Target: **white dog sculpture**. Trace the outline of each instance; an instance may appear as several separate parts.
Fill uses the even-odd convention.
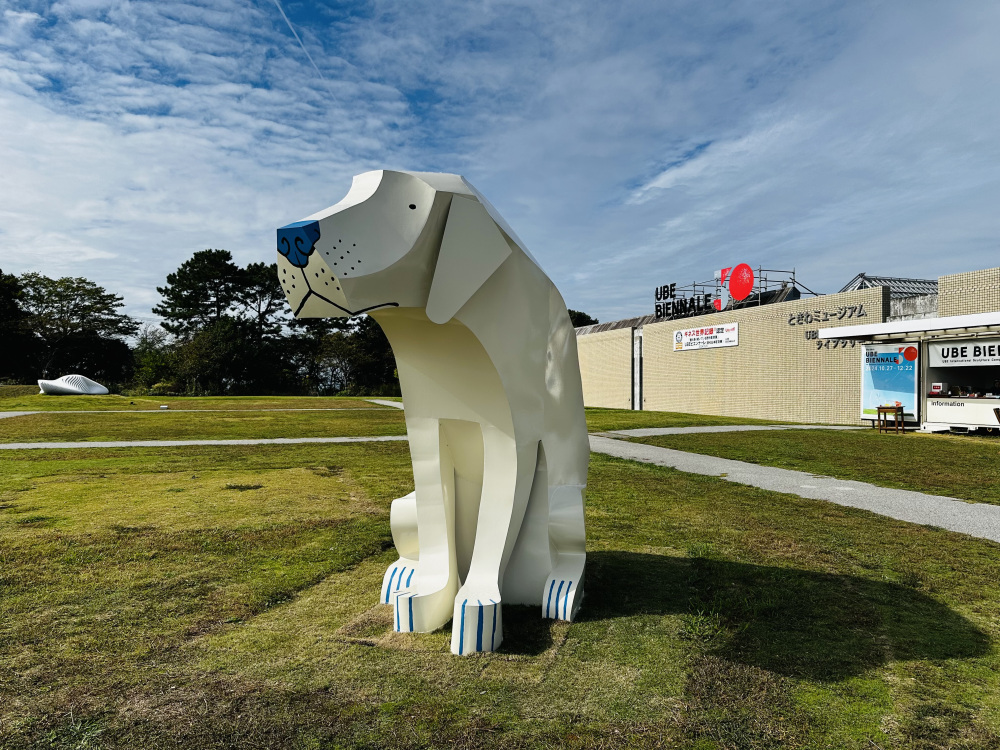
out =
[[[496,650],[502,639],[502,603],[540,605],[543,617],[572,620],[583,596],[585,541],[583,500],[589,453],[575,335],[562,297],[496,210],[461,176],[447,174],[376,171],[357,176],[342,202],[278,230],[278,274],[296,317],[333,317],[368,313],[382,326],[395,355],[402,392],[416,491],[392,502],[390,524],[400,559],[386,570],[380,601],[393,605],[396,631],[430,632],[453,620],[451,651],[457,654]]]

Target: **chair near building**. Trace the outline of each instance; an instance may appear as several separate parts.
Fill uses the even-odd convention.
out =
[[[903,410],[903,406],[881,406],[877,407],[877,424],[879,433],[885,432],[889,432],[888,416],[893,414],[893,431],[898,434],[901,430],[905,435],[905,423]]]

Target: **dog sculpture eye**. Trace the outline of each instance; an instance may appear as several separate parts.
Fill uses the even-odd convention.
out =
[[[416,205],[414,204],[409,204],[409,208],[412,210],[414,210],[416,209]]]

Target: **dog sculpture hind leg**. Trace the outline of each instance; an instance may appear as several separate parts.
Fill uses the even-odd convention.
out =
[[[452,651],[459,654],[496,650],[503,637],[502,602],[537,605],[544,617],[572,620],[582,599],[585,552],[583,497],[589,453],[574,332],[559,292],[492,206],[460,176],[382,171],[359,175],[341,203],[278,231],[279,277],[296,317],[326,317],[368,313],[382,326],[394,350],[402,391],[414,476],[415,492],[393,502],[390,523],[400,559],[385,572],[380,601],[394,605],[395,628],[400,631],[432,631],[453,620]]]

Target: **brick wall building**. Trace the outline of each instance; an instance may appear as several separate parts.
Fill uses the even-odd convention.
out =
[[[617,329],[614,323],[578,329],[578,344],[586,405],[805,422],[859,424],[861,389],[861,345],[848,341],[825,341],[818,338],[819,329],[877,323],[891,319],[890,287],[876,287],[655,323],[650,317],[625,321]],[[940,277],[938,315],[959,315],[1000,310],[1000,268]],[[678,330],[738,323],[738,346],[675,351],[674,338]],[[933,294],[924,300],[933,306]]]

